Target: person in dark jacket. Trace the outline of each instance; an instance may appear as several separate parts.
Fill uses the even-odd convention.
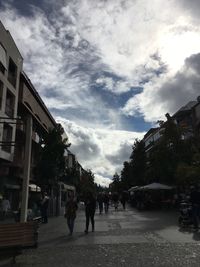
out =
[[[93,233],[94,231],[95,223],[94,218],[96,207],[96,200],[92,193],[91,192],[87,192],[86,194],[85,201],[85,207],[86,223],[86,227],[85,232],[87,235],[89,226],[90,219],[91,220],[92,230]]]
[[[118,193],[116,192],[114,193],[113,194],[112,198],[114,205],[116,211],[118,209],[119,197]]]
[[[104,207],[105,213],[108,213],[109,205],[109,199],[110,201],[108,193],[105,193],[104,196],[103,200],[104,204]]]
[[[119,200],[121,200],[121,204],[122,204],[124,211],[126,208],[127,196],[127,192],[125,191],[123,191],[121,195],[121,199]]]
[[[192,206],[192,212],[194,228],[197,229],[198,229],[199,225],[200,207],[200,194],[199,190],[197,186],[192,186],[191,189],[190,199]]]
[[[70,232],[69,235],[72,235],[73,234],[74,224],[76,216],[76,212],[78,208],[77,202],[76,202],[73,194],[72,193],[69,197],[68,201],[66,202],[65,209],[65,217],[67,220],[67,224]]]
[[[100,192],[97,197],[97,200],[99,208],[99,214],[102,214],[103,208],[103,196],[101,192]]]

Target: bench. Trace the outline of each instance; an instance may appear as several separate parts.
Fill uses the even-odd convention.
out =
[[[23,249],[28,248],[36,248],[37,246],[38,234],[38,223],[33,221],[30,222],[20,223],[0,224],[0,260],[6,259],[12,257],[12,262],[15,263],[15,260],[16,256],[21,254]]]

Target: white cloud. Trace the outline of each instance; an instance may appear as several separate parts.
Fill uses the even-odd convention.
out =
[[[10,4],[0,11],[1,19],[12,35],[24,58],[24,67],[34,85],[49,108],[56,111],[56,115],[60,113],[73,146],[72,147],[86,167],[94,168],[96,174],[103,177],[111,177],[116,170],[120,170],[120,160],[124,161],[129,154],[128,147],[133,141],[135,137],[143,134],[120,131],[116,131],[123,128],[122,114],[133,117],[141,116],[148,122],[155,121],[163,117],[166,112],[173,112],[188,101],[195,99],[199,92],[199,71],[194,67],[198,65],[200,48],[199,1],[173,0],[168,1],[158,0],[123,0],[95,1],[91,0],[51,1],[46,1],[46,6],[52,4],[52,13],[48,14],[38,8],[31,7],[33,16],[22,16]],[[143,91],[128,99],[123,107],[112,107],[112,102],[102,97],[106,90],[118,97],[131,90],[136,86],[143,87]],[[98,93],[93,89],[99,84]],[[124,158],[118,158],[119,153]]]
[[[109,185],[112,181],[110,178],[107,178],[97,174],[95,176],[95,182],[99,185],[103,186],[104,187],[108,187]]]
[[[111,178],[116,171],[120,172],[122,168],[124,161],[129,159],[131,152],[131,148],[134,142],[135,138],[143,138],[144,133],[121,131],[105,129],[97,129],[82,127],[73,122],[60,117],[58,117],[57,121],[62,124],[67,134],[72,145],[69,149],[78,156],[78,161],[82,164],[85,169],[91,169],[94,173],[97,180],[95,181],[99,181],[100,177],[105,180],[104,183],[109,183]]]
[[[144,86],[144,89],[142,93],[135,96],[128,101],[122,110],[125,114],[135,116],[138,112],[144,116],[145,120],[150,122],[159,120],[160,119],[164,119],[164,114],[168,112],[173,114],[182,106],[188,102],[192,100],[196,100],[197,96],[200,95],[200,53],[192,55],[186,59],[183,67],[176,74],[172,75],[164,75],[152,80]]]
[[[168,67],[167,77],[174,75],[184,63],[185,58],[199,51],[200,43],[200,28],[198,24],[194,25],[194,21],[187,9],[185,8],[188,4],[183,0],[179,2],[174,0],[168,1],[154,0],[149,2],[145,0],[138,1],[126,0],[94,1],[90,0],[73,1],[62,1],[62,5],[55,4],[55,8],[49,20],[44,12],[32,7],[33,17],[24,17],[20,15],[10,6],[0,12],[1,18],[14,37],[24,57],[25,68],[42,96],[51,93],[51,90],[62,96],[67,107],[78,108],[95,111],[98,106],[106,107],[99,97],[98,103],[89,89],[91,84],[91,77],[100,71],[109,71],[121,77],[121,81],[115,81],[110,77],[97,77],[96,82],[105,85],[105,89],[117,94],[129,91],[131,87],[141,85],[141,82],[152,80],[155,87],[160,87],[163,79],[157,79],[156,71],[161,67],[160,62]],[[147,100],[144,96],[154,98],[155,94],[149,88],[149,82],[145,89],[150,91],[135,97],[140,99],[140,103]],[[156,109],[161,104],[154,100],[152,114],[157,113]],[[190,11],[194,11],[198,4],[193,0]],[[151,56],[156,54],[160,56],[160,61]],[[145,110],[146,104],[141,109]],[[99,109],[96,113],[98,118]],[[158,111],[163,113],[164,109]],[[131,99],[126,106],[130,104]]]

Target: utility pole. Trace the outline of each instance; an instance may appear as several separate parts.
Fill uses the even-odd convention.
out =
[[[25,151],[24,169],[23,176],[22,196],[21,207],[21,213],[20,222],[26,222],[27,220],[27,211],[28,205],[29,189],[30,171],[31,158],[32,144],[32,116],[29,114],[26,119],[26,128],[25,126],[26,132]]]

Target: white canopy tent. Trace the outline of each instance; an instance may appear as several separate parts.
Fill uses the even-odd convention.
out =
[[[158,183],[151,183],[151,184],[140,187],[141,190],[169,190],[173,189],[173,187],[166,185]]]
[[[127,191],[132,192],[133,192],[137,190],[138,188],[139,190],[139,186],[134,186],[132,187]]]

